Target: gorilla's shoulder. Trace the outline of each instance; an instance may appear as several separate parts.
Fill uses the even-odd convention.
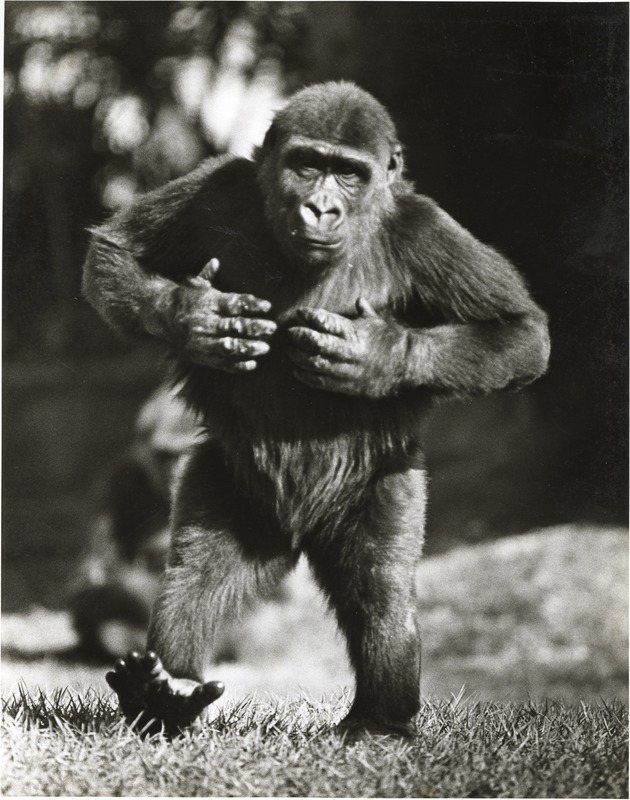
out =
[[[165,207],[172,214],[175,210],[193,207],[217,207],[219,199],[233,208],[239,205],[240,200],[260,195],[256,177],[255,163],[246,159],[229,155],[207,158],[190,172],[157,188],[137,196],[133,203],[116,214],[115,220],[133,222],[134,215],[141,214],[144,220],[162,217]]]
[[[197,173],[207,179],[211,179],[219,181],[256,181],[256,165],[250,159],[239,156],[234,156],[227,153],[225,155],[217,156],[211,156],[200,163],[190,174],[193,175]]]
[[[427,232],[437,225],[444,213],[436,202],[431,197],[407,190],[398,194],[395,198],[395,211],[391,225],[391,232],[401,241],[413,241],[417,236]]]
[[[186,177],[197,180],[206,187],[226,191],[235,186],[244,187],[256,185],[256,166],[252,160],[227,154],[222,156],[212,157],[205,160],[191,173]]]

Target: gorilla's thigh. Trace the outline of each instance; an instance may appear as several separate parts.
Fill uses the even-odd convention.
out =
[[[247,501],[226,465],[222,452],[215,444],[206,442],[197,447],[191,456],[181,477],[175,498],[171,549],[158,600],[154,609],[148,645],[159,653],[168,671],[181,676],[202,678],[205,664],[211,661],[223,628],[235,620],[249,603],[273,590],[295,562],[288,539],[279,534],[272,521],[266,519]]]

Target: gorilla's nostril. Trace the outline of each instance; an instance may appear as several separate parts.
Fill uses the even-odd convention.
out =
[[[314,227],[317,225],[321,215],[317,207],[312,204],[307,203],[300,206],[300,216],[302,220],[307,227]]]

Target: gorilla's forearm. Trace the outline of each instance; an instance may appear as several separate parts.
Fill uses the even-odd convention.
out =
[[[525,315],[506,321],[492,321],[442,325],[434,328],[409,330],[403,387],[432,387],[440,393],[467,395],[484,394],[491,391],[522,386],[541,376],[546,370],[550,348],[546,317],[542,312],[538,315]]]
[[[225,293],[213,288],[212,281],[219,267],[218,259],[211,259],[199,275],[176,282],[155,272],[149,272],[142,267],[123,238],[118,239],[97,231],[94,236],[85,267],[83,289],[86,296],[116,331],[129,334],[149,334],[163,341],[171,349],[190,362],[229,372],[251,371],[257,367],[257,359],[269,351],[269,340],[275,332],[277,325],[266,316],[272,307],[269,302],[249,294]]]
[[[144,271],[129,249],[124,244],[97,231],[93,233],[93,239],[86,260],[83,276],[83,292],[85,296],[111,326],[119,333],[133,336],[147,334],[165,338],[164,311],[177,284],[167,278]]]

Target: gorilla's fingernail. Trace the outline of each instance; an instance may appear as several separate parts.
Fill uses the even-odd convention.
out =
[[[223,693],[225,689],[223,682],[219,681],[211,681],[199,686],[194,693],[199,695],[208,702],[211,702],[219,698]]]
[[[148,672],[158,672],[161,666],[160,661],[157,655],[154,652],[150,651],[145,654],[143,661],[143,664]]]

